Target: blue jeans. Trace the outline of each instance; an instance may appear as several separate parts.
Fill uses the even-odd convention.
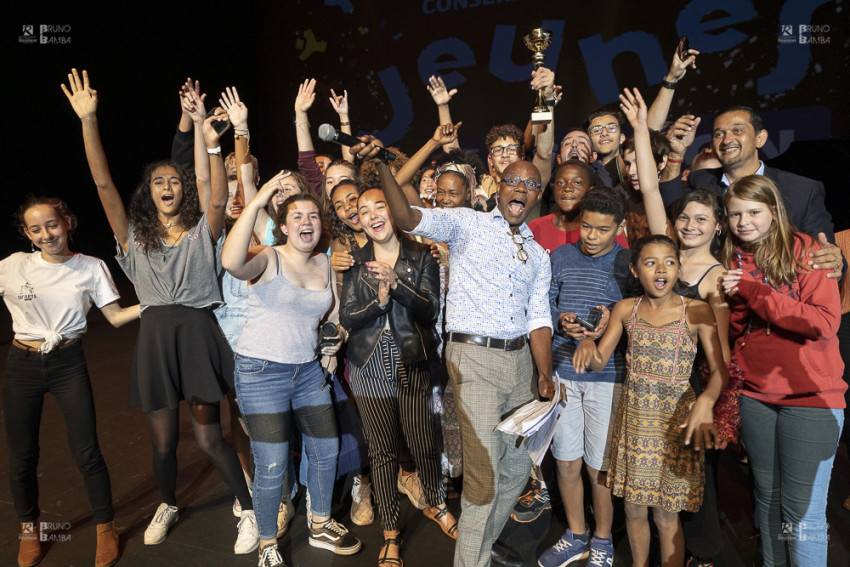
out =
[[[307,486],[310,494],[312,513],[318,516],[329,516],[339,448],[337,428],[328,385],[318,361],[302,364],[285,364],[237,355],[235,363],[235,382],[238,404],[246,421],[255,463],[253,502],[261,540],[274,540],[278,531],[276,522],[284,475],[289,467],[291,428],[290,412],[294,412],[297,425],[302,433],[304,456],[307,461]]]
[[[758,513],[764,567],[785,566],[817,567],[827,565],[827,543],[826,504],[831,471],[843,423],[843,410],[772,405],[741,395],[740,400],[741,428],[756,489],[756,504]]]

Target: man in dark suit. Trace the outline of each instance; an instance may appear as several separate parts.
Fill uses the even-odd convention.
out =
[[[758,150],[766,142],[768,135],[758,114],[748,107],[738,106],[722,112],[714,118],[712,141],[713,153],[722,164],[721,168],[692,171],[688,178],[688,188],[683,187],[677,176],[659,185],[666,208],[690,190],[699,188],[714,191],[722,197],[728,187],[738,179],[751,174],[764,175],[774,181],[781,193],[789,216],[797,229],[817,237],[823,249],[813,252],[809,264],[821,269],[833,269],[832,277],[839,277],[842,271],[843,259],[834,243],[833,225],[830,214],[825,207],[825,189],[821,182],[767,166],[758,158]],[[675,153],[680,156],[693,139],[694,124],[691,130],[676,134],[673,130],[668,134]]]

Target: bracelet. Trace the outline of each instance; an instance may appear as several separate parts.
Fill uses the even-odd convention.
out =
[[[350,126],[351,124],[351,122],[350,121],[346,121],[342,122],[341,120],[340,125],[341,126]]]
[[[666,79],[662,79],[661,83],[662,87],[673,90],[678,86],[679,81],[667,81]]]
[[[238,129],[234,129],[234,131],[235,135],[240,136],[248,136],[249,134],[249,129],[245,128],[247,129],[242,130]]]
[[[305,126],[309,128],[310,124],[309,121],[300,122],[296,119],[298,118],[294,118],[294,124],[297,126]]]
[[[668,158],[667,162],[670,163],[683,163],[683,160],[676,160]]]
[[[211,155],[221,155],[221,148],[219,145],[218,147],[211,149],[212,148],[207,148],[207,153]]]

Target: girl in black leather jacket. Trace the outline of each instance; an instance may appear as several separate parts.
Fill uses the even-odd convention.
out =
[[[352,254],[355,265],[344,274],[340,322],[349,334],[347,355],[350,365],[351,386],[361,414],[372,468],[372,479],[383,524],[385,541],[380,553],[379,564],[395,565],[400,556],[399,508],[396,476],[398,469],[398,437],[403,433],[414,457],[423,485],[427,504],[423,514],[435,521],[448,536],[456,539],[457,522],[447,510],[440,475],[438,434],[431,416],[431,384],[427,362],[430,357],[437,357],[437,339],[434,327],[439,307],[439,266],[427,247],[409,239],[399,237],[383,193],[380,189],[369,189],[359,197],[358,206],[360,222],[371,241]]]

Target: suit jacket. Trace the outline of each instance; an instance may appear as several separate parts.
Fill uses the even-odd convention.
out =
[[[790,219],[799,231],[807,233],[816,238],[819,232],[823,232],[831,243],[835,241],[831,216],[825,207],[825,190],[822,182],[801,176],[765,165],[764,174],[776,184],[781,194]],[[688,178],[688,188],[683,188],[679,179],[661,183],[660,188],[665,207],[669,207],[687,192],[698,188],[712,191],[723,197],[727,189],[721,182],[723,169],[705,169],[692,172]]]
[[[350,362],[361,368],[365,366],[377,346],[387,321],[403,363],[410,364],[435,356],[438,340],[435,327],[439,306],[439,294],[440,284],[438,263],[426,246],[403,236],[397,261],[393,268],[398,277],[396,289],[390,291],[390,302],[384,309],[378,306],[378,282],[364,264],[369,261],[375,261],[374,243],[370,241],[362,249],[351,252],[356,264],[344,273],[340,315],[340,323],[350,333],[346,353]]]

